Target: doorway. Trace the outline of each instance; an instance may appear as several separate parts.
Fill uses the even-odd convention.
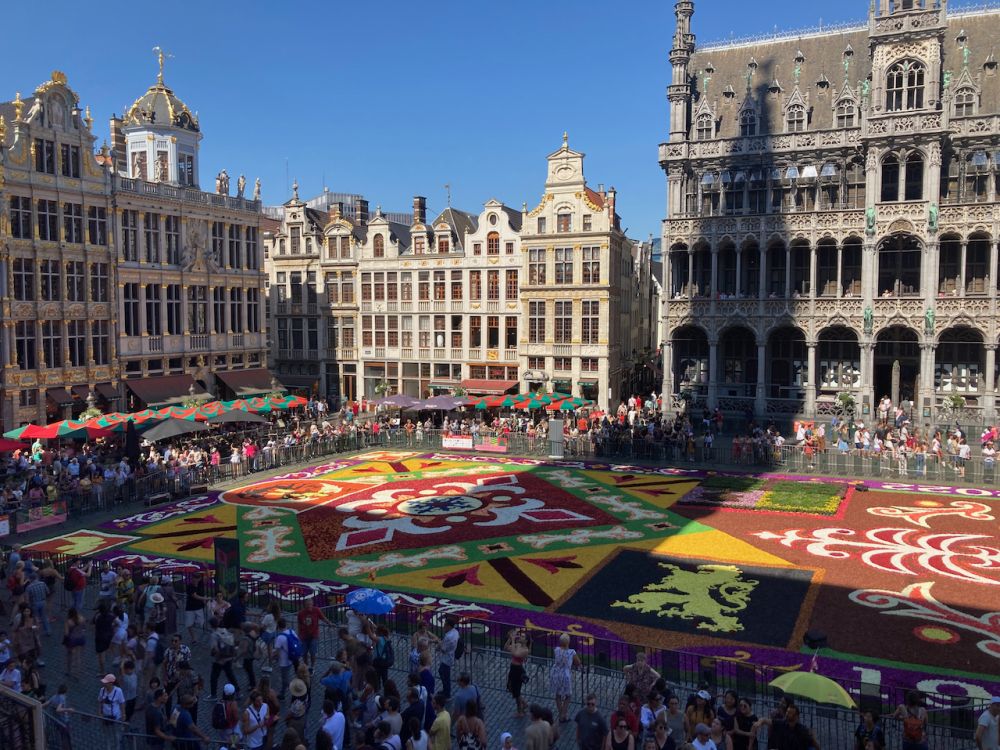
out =
[[[902,326],[893,326],[883,330],[878,334],[874,352],[873,373],[874,397],[876,402],[888,395],[896,406],[904,401],[915,401],[919,386],[920,364],[920,352],[917,333],[912,329]],[[898,362],[898,377],[893,373]]]

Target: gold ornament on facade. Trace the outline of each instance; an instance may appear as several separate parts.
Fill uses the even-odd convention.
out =
[[[85,111],[84,122],[88,130],[88,131],[92,129],[93,119],[91,115],[90,108],[87,104]]]
[[[21,94],[18,90],[13,101],[14,111],[14,122],[22,122],[22,115],[24,104],[24,102],[21,98]]]

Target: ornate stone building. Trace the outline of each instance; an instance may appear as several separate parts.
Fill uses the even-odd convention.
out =
[[[118,362],[115,334],[114,241],[109,219],[111,214],[107,172],[95,156],[90,111],[81,112],[78,95],[68,86],[65,74],[54,70],[50,80],[37,87],[32,96],[0,104],[0,337],[0,426],[7,430],[23,422],[64,417],[85,409],[87,396],[93,392],[100,407],[117,406]]]
[[[250,197],[242,174],[236,181],[236,196],[230,194],[229,178],[224,171],[216,177],[213,193],[200,189],[198,154],[202,132],[197,118],[163,81],[162,66],[157,80],[121,117],[111,119],[112,194],[117,255],[119,343],[127,407],[175,402],[205,392],[224,399],[272,391],[263,308],[265,291],[260,240],[261,205],[258,196]]]
[[[695,2],[682,0],[675,5],[677,23],[671,51],[670,140],[660,145],[660,162],[668,178],[668,216],[663,225],[664,267],[665,393],[693,392],[698,400],[735,412],[753,408],[759,415],[823,414],[832,410],[838,392],[849,392],[869,407],[884,396],[913,401],[918,418],[927,418],[960,395],[968,408],[991,418],[996,408],[998,262],[1000,147],[1000,82],[993,47],[1000,30],[1000,11],[948,12],[944,0],[880,0],[872,4],[868,24],[705,46],[696,45],[692,24]]]
[[[294,196],[285,206],[281,228],[265,238],[275,367],[281,382],[339,399],[375,398],[383,388],[418,397],[460,389],[472,394],[515,392],[544,387],[587,396],[604,406],[617,404],[618,395],[649,381],[656,288],[650,277],[650,245],[629,241],[621,231],[614,192],[587,188],[582,171],[583,155],[564,144],[548,159],[548,178],[541,204],[529,214],[490,199],[476,215],[449,207],[428,222],[424,197],[415,197],[411,224],[394,222],[379,209],[370,217],[367,202],[357,198],[350,211],[335,203],[324,214]]]

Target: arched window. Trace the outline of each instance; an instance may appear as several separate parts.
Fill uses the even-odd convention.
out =
[[[712,115],[708,114],[703,114],[698,117],[696,127],[696,140],[701,141],[711,140],[714,136],[714,124]]]
[[[500,247],[500,235],[496,232],[490,232],[487,236],[487,255],[499,255]]]
[[[956,117],[971,116],[975,115],[976,95],[973,89],[967,87],[959,90],[955,95],[954,104],[955,108],[954,113]]]
[[[915,151],[908,155],[906,162],[905,187],[904,200],[923,200],[924,159],[921,153]]]
[[[788,110],[786,116],[787,132],[801,132],[805,130],[806,124],[806,114],[804,106],[800,105],[793,105]]]
[[[886,111],[899,111],[924,108],[925,66],[917,60],[903,60],[892,66],[889,70],[886,82]]]
[[[899,194],[900,164],[898,158],[895,154],[890,153],[882,160],[881,197],[881,201],[886,202],[899,200]]]
[[[853,102],[849,101],[845,101],[838,104],[836,110],[836,124],[837,128],[850,128],[855,127],[856,115],[856,108]]]
[[[741,137],[748,137],[757,135],[757,116],[755,110],[747,109],[740,112],[740,133]]]
[[[376,234],[373,239],[373,256],[379,258],[384,257],[385,252],[384,241],[384,237],[380,234]]]

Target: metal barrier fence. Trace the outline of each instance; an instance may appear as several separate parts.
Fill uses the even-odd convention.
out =
[[[577,697],[595,692],[602,710],[613,710],[626,684],[622,671],[626,664],[633,663],[638,652],[646,652],[650,665],[662,675],[669,687],[682,697],[704,686],[717,695],[731,688],[752,699],[759,715],[766,715],[767,707],[776,702],[781,693],[768,684],[782,671],[761,665],[679,651],[660,650],[639,645],[601,639],[582,632],[572,632],[573,644],[584,666],[573,672],[573,691]],[[561,631],[504,621],[495,617],[488,619],[463,617],[458,626],[467,650],[453,671],[453,680],[462,670],[471,673],[480,688],[499,694],[506,693],[506,671],[509,660],[504,648],[510,629],[518,628],[529,632],[532,653],[527,665],[529,680],[522,693],[528,701],[551,702],[548,677]],[[986,703],[944,694],[926,694],[930,713],[928,737],[934,750],[965,750],[970,746],[975,720]],[[274,601],[285,614],[295,614],[306,599],[313,598],[333,623],[346,621],[346,608],[342,596],[319,593],[309,586],[245,580],[248,609],[260,613]],[[408,672],[411,638],[421,620],[428,620],[433,627],[441,626],[441,616],[422,608],[399,604],[393,613],[373,619],[389,628],[397,657],[393,674],[401,678]],[[849,747],[858,720],[856,712],[803,704],[803,720],[815,731],[825,747]],[[887,716],[904,700],[906,689],[902,686],[840,681],[860,705]],[[318,656],[322,659],[332,659],[340,645],[335,629],[323,626]],[[899,748],[901,729],[895,720],[886,720],[889,750]],[[176,573],[173,584],[173,595],[183,596],[191,576]],[[127,732],[122,739],[126,750],[144,746],[144,736]],[[57,554],[39,554],[32,557],[50,559],[57,568],[64,570],[72,558]],[[66,750],[52,739],[59,729],[53,726],[47,737],[51,750]],[[91,584],[96,584],[105,565],[97,563],[91,573]],[[85,605],[96,600],[96,585],[87,586]],[[209,579],[207,593],[211,599],[215,590]],[[136,568],[136,576],[150,571]]]
[[[41,704],[32,698],[16,693],[0,685],[0,747],[4,750],[42,750],[44,733]]]

